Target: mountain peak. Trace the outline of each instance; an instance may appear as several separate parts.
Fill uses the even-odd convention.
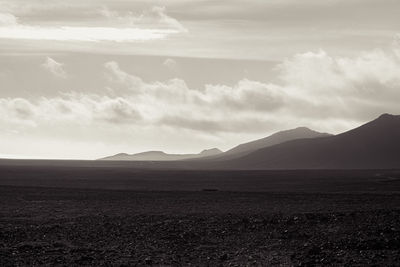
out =
[[[200,155],[214,155],[218,154],[223,153],[220,149],[216,148],[212,148],[210,149],[206,149],[200,152]]]
[[[292,139],[311,138],[329,136],[330,134],[325,133],[321,133],[304,126],[303,126],[292,129],[286,130],[285,130],[277,132],[276,133],[271,135],[270,137],[274,136],[279,137],[284,137],[284,136],[288,139]],[[285,140],[288,141],[290,140]]]
[[[400,167],[400,142],[400,115],[383,114],[376,119],[351,130],[338,135],[330,136],[323,138],[300,139],[257,150],[251,153],[224,163],[233,168],[280,169],[387,169],[385,168],[396,169]]]
[[[292,130],[304,130],[313,131],[307,127],[303,126],[299,127],[298,127]]]
[[[399,117],[400,117],[399,115],[395,115],[387,113],[385,113],[381,115],[376,119],[380,120],[385,119],[393,119]]]
[[[298,127],[293,129],[285,130],[277,133],[299,133],[297,132],[306,133],[313,133],[317,132],[307,127],[303,126],[300,127]]]
[[[217,155],[223,152],[217,148],[213,148],[211,149],[207,149],[198,154],[169,154],[162,151],[147,151],[139,153],[133,154],[120,153],[116,155],[99,159],[101,160],[105,160],[140,161],[172,161],[190,159],[203,157]]]
[[[231,158],[243,155],[250,152],[267,147],[275,145],[296,139],[313,138],[325,137],[330,136],[330,134],[322,133],[317,132],[306,127],[296,127],[298,128],[286,130],[278,132],[264,138],[252,141],[239,145],[224,153],[224,155],[230,155],[227,157]]]
[[[125,153],[119,153],[117,154],[113,155],[115,156],[129,156],[129,154]]]

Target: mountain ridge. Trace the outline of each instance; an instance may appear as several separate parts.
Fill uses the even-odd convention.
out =
[[[306,127],[298,127],[293,129],[285,130],[274,133],[266,137],[248,142],[240,144],[225,152],[223,152],[217,148],[206,149],[197,154],[169,154],[162,151],[147,151],[134,154],[120,153],[99,159],[100,160],[142,161],[166,161],[189,160],[225,160],[239,157],[259,149],[277,144],[296,139],[310,138],[314,138],[330,136],[330,134],[317,132]]]
[[[307,138],[290,140],[282,143],[259,149],[240,157],[216,159],[218,155],[214,156],[205,156],[202,158],[188,158],[163,163],[154,161],[150,165],[139,161],[133,166],[139,166],[143,168],[178,169],[245,170],[272,170],[323,169],[400,169],[400,115],[383,114],[377,118],[360,126],[340,134],[314,138]],[[219,153],[220,156],[225,153]]]
[[[336,135],[323,138],[293,140],[284,143],[261,149],[242,157],[236,159],[224,161],[220,166],[224,168],[255,169],[347,169],[352,168],[356,169],[373,168],[400,168],[400,115],[383,114],[376,119],[349,131]]]
[[[298,139],[313,138],[319,138],[324,137],[331,136],[331,134],[325,133],[321,133],[310,129],[306,127],[299,127],[287,130],[279,131],[268,136],[263,138],[240,144],[225,152],[216,156],[219,160],[224,160],[228,159],[237,158],[245,155],[260,149],[283,143],[289,141]]]
[[[217,148],[212,148],[210,149],[206,149],[197,154],[169,154],[162,151],[148,151],[132,154],[123,153],[119,153],[114,155],[98,159],[99,160],[122,161],[172,161],[203,157],[218,154],[223,152]]]

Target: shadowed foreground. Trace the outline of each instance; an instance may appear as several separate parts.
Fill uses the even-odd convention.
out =
[[[51,188],[0,186],[0,266],[25,265],[68,265],[105,265],[128,266],[143,265],[201,266],[288,265],[376,265],[383,266],[398,265],[400,261],[400,195],[396,192],[364,193],[350,192],[346,193],[256,192],[194,192],[182,191],[146,192],[91,189]]]

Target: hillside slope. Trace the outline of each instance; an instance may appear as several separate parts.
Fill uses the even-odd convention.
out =
[[[349,131],[335,136],[331,136],[323,138],[294,140],[273,146],[261,149],[239,158],[225,161],[220,163],[220,168],[239,169],[361,169],[384,168],[400,168],[400,116],[385,114],[375,120]]]

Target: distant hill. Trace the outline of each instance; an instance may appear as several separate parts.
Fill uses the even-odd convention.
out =
[[[306,139],[301,139],[290,141],[261,149],[239,158],[228,160],[215,164],[218,168],[239,169],[357,169],[390,168],[400,168],[400,116],[385,114],[378,118],[357,128],[341,134],[322,138]]]
[[[197,154],[182,155],[168,154],[156,151],[141,153],[133,155],[120,154],[104,159],[108,160],[136,160],[135,166],[142,168],[159,169],[175,169],[252,170],[262,170],[285,169],[289,170],[302,169],[400,169],[400,115],[383,114],[378,118],[352,130],[336,135],[318,134],[313,138],[295,138],[286,142],[274,136],[287,131],[278,133],[266,138],[254,141],[262,145],[273,144],[273,141],[266,142],[267,138],[283,142],[251,151],[242,149],[255,142],[246,143],[231,150],[239,153],[230,155],[217,150],[207,150]],[[308,130],[300,128],[299,132]],[[203,158],[200,160],[192,160],[196,158]],[[240,155],[231,158],[232,155]]]
[[[205,150],[198,154],[168,154],[162,151],[150,151],[133,154],[122,153],[100,159],[101,160],[130,161],[167,161],[190,160],[226,160],[240,157],[255,151],[259,149],[271,146],[295,139],[314,138],[331,136],[330,134],[317,132],[305,127],[299,127],[294,129],[277,132],[267,137],[239,145],[225,152],[223,152],[216,148]]]
[[[99,159],[99,160],[120,161],[175,161],[179,160],[199,158],[204,157],[216,155],[222,153],[222,151],[216,148],[211,148],[213,149],[208,149],[204,150],[198,154],[168,154],[162,151],[149,151],[135,154],[131,154],[121,153],[111,156]]]
[[[241,144],[219,155],[215,158],[227,159],[236,158],[248,154],[257,150],[275,145],[289,141],[299,139],[324,137],[331,136],[331,134],[325,133],[321,133],[310,129],[306,127],[299,127],[297,128],[278,132],[264,138]]]

